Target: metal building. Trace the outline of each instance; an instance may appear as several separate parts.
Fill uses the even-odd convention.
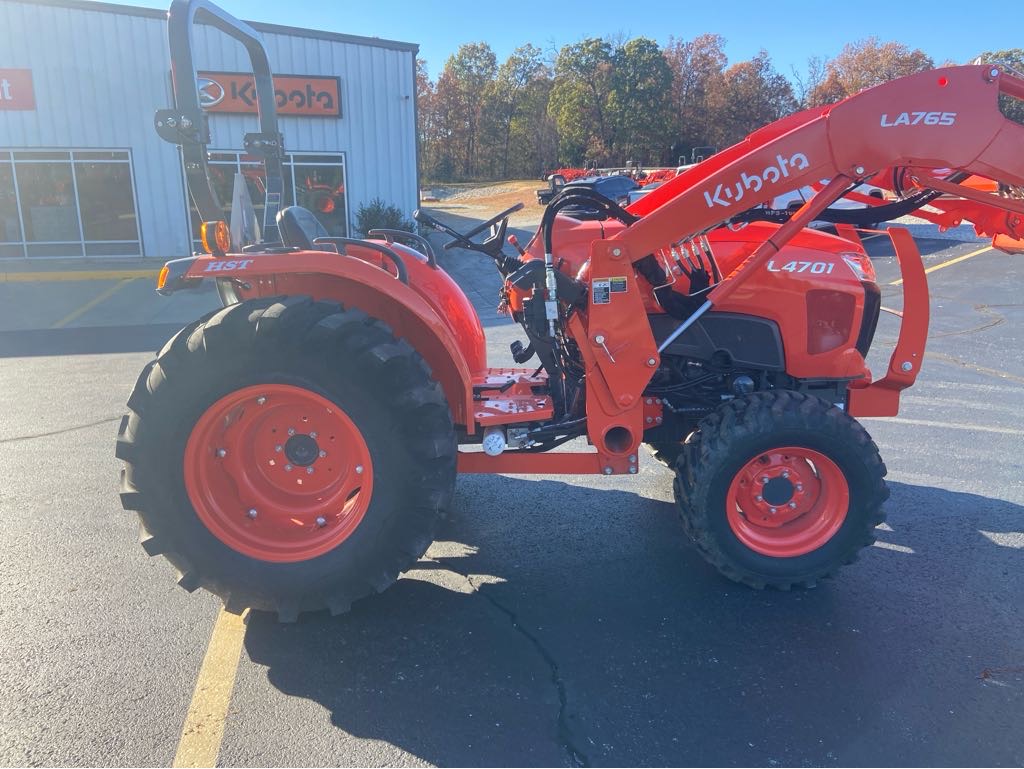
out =
[[[179,149],[159,139],[152,124],[155,110],[172,106],[165,11],[82,0],[0,0],[0,258],[143,256],[168,259],[189,253],[195,215],[189,213]],[[263,35],[273,69],[286,152],[285,204],[297,203],[313,210],[332,234],[349,234],[358,208],[376,197],[410,214],[418,202],[415,100],[415,44],[250,22]],[[243,133],[258,130],[247,57],[242,45],[217,30],[199,24],[195,31],[196,63],[212,129],[211,165],[219,198],[229,207],[235,172],[244,174],[258,209],[263,198],[259,165],[241,152]]]

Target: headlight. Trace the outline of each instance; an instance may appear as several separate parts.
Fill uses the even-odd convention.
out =
[[[876,282],[876,272],[870,257],[863,253],[851,252],[843,252],[841,255],[844,261],[850,268],[859,280],[864,281]]]

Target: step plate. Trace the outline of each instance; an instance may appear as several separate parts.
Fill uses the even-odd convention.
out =
[[[553,418],[553,403],[548,391],[548,378],[543,372],[535,376],[532,369],[500,368],[491,368],[475,374],[473,378],[474,401],[473,408],[475,421],[483,427],[528,422],[543,422]]]

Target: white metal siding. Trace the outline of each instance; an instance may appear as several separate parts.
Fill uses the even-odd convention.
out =
[[[170,258],[190,251],[178,149],[158,138],[153,127],[153,113],[171,105],[165,21],[146,16],[0,0],[0,68],[31,68],[37,108],[33,111],[0,111],[0,148],[131,148],[145,255]],[[281,74],[338,76],[341,80],[342,119],[280,117],[286,151],[346,154],[349,212],[353,218],[359,206],[377,196],[409,213],[417,205],[413,61],[412,51],[268,32],[263,34],[273,71]],[[203,25],[195,28],[196,68],[217,71],[250,71],[243,47],[227,36]],[[256,116],[212,115],[212,148],[241,150],[243,132],[257,130]]]

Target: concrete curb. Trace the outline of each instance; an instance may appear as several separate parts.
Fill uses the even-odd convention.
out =
[[[59,271],[25,272],[0,272],[0,283],[23,282],[52,282],[75,281],[103,281],[148,278],[155,280],[159,274],[160,269],[137,269],[133,270],[81,270]]]

